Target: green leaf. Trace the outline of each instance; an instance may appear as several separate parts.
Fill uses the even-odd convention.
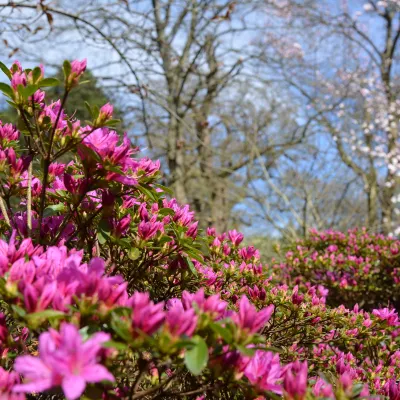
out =
[[[43,213],[44,218],[45,217],[48,217],[56,215],[58,212],[62,212],[66,211],[66,207],[65,204],[61,203],[56,204],[52,205],[51,205],[46,208]]]
[[[173,216],[175,215],[175,211],[173,209],[169,208],[162,208],[158,210],[158,214],[164,216],[166,215]]]
[[[249,348],[241,345],[237,345],[237,348],[243,355],[248,356],[253,356],[256,350],[255,348]]]
[[[117,119],[110,119],[112,120],[108,120],[105,124],[105,126],[115,126],[119,124],[120,124],[121,120]]]
[[[33,82],[36,83],[36,82],[40,77],[42,73],[41,69],[39,67],[35,67],[33,70],[32,74]]]
[[[20,307],[16,305],[12,305],[12,309],[13,309],[15,313],[21,317],[25,317],[26,313],[26,311]]]
[[[86,108],[88,111],[91,117],[93,118],[93,113],[92,109],[90,105],[86,100],[84,103]]]
[[[98,227],[97,238],[100,244],[103,244],[107,242],[108,239],[109,241],[111,234],[111,230],[109,225],[107,221],[103,220],[99,223]]]
[[[123,351],[127,349],[129,347],[125,344],[120,342],[110,340],[102,344],[103,347],[108,348],[112,348],[116,349],[120,351]]]
[[[154,187],[156,187],[162,189],[164,192],[170,195],[173,195],[173,191],[169,188],[163,185],[156,183],[155,182]]]
[[[60,82],[58,79],[54,78],[45,78],[38,83],[39,87],[48,87],[57,86],[61,83]]]
[[[31,96],[38,90],[38,86],[36,85],[30,85],[26,87],[22,90],[23,97],[26,99],[27,99]]]
[[[188,248],[186,246],[184,250],[187,255],[193,259],[197,260],[195,261],[203,262],[204,260],[202,254],[196,249],[192,247]]]
[[[99,115],[100,110],[98,106],[96,105],[95,104],[92,108],[93,118],[95,118],[96,119]]]
[[[111,326],[114,331],[123,339],[127,341],[131,340],[131,333],[130,333],[128,325],[118,317],[118,316],[113,313],[111,319]]]
[[[210,324],[212,330],[223,338],[226,343],[231,343],[233,338],[232,332],[230,331],[228,327],[225,327],[218,323],[214,323],[214,322]]]
[[[128,257],[133,261],[137,260],[140,257],[141,253],[139,249],[137,248],[131,248],[128,253]]]
[[[61,311],[49,309],[48,310],[38,311],[40,312],[31,313],[26,315],[26,318],[31,319],[44,319],[55,318],[64,317],[65,315],[65,313]]]
[[[67,60],[65,60],[63,64],[63,70],[65,78],[69,77],[70,73],[71,75],[72,68],[70,62]]]
[[[144,194],[150,199],[156,202],[158,201],[157,194],[153,188],[149,186],[139,185],[137,187],[139,191],[140,191]]]
[[[4,63],[0,62],[0,68],[4,73],[10,80],[12,79],[12,75],[11,72]]]
[[[13,92],[12,88],[8,85],[2,82],[0,82],[0,91],[4,93],[7,96],[11,98],[13,97]]]
[[[186,258],[186,261],[188,265],[189,269],[194,276],[198,276],[197,270],[196,269],[193,263],[190,259],[191,258]]]
[[[208,354],[208,347],[204,339],[199,336],[195,336],[192,341],[193,347],[187,350],[186,350],[184,358],[186,366],[190,372],[194,375],[200,375],[203,370],[206,366],[208,362],[209,355]]]
[[[18,109],[17,103],[16,105],[14,102],[7,100],[5,101],[13,107],[13,108]]]

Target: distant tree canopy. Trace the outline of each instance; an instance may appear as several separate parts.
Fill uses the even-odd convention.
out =
[[[85,102],[89,103],[92,106],[100,107],[109,102],[112,103],[112,99],[107,94],[104,89],[100,86],[96,77],[91,71],[86,70],[82,79],[88,82],[76,88],[70,94],[65,108],[68,115],[72,115],[77,119],[83,121],[91,119],[88,109],[85,106]],[[0,119],[5,122],[17,123],[17,111],[4,102],[0,106]],[[61,84],[60,86],[51,87],[46,90],[46,95],[47,99],[55,101],[63,96],[63,88]],[[64,78],[63,71],[59,68],[55,77],[63,82]],[[114,118],[121,119],[121,114],[118,109],[114,106]]]

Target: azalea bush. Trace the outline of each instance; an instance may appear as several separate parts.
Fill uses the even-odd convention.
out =
[[[113,106],[106,104],[100,108],[86,104],[92,120],[83,122],[64,112],[70,94],[80,83],[86,61],[66,61],[63,66],[64,83],[45,77],[43,67],[24,70],[17,61],[10,68],[0,65],[10,83],[0,83],[0,89],[19,113],[24,129],[20,131],[10,124],[0,124],[0,235],[0,399],[38,398],[97,399],[250,399],[284,398],[289,399],[322,398],[353,399],[376,395],[400,399],[400,386],[394,377],[400,375],[400,324],[397,312],[389,307],[377,307],[365,312],[359,305],[331,307],[327,305],[328,289],[310,275],[308,280],[279,282],[260,261],[260,253],[252,246],[242,246],[243,235],[235,230],[220,234],[211,228],[202,233],[189,206],[178,204],[168,189],[159,184],[160,162],[140,157],[138,148],[132,145],[127,135],[114,131]],[[46,100],[46,87],[64,84],[63,98],[50,104]]]
[[[284,262],[274,265],[274,271],[281,280],[291,285],[306,284],[322,285],[330,291],[327,299],[329,305],[336,306],[343,304],[348,307],[352,307],[357,304],[365,309],[371,310],[377,307],[390,305],[398,310],[400,306],[400,241],[395,238],[377,234],[370,234],[364,229],[359,230],[355,229],[346,233],[331,231],[319,232],[312,230],[308,239],[299,241],[286,251]]]

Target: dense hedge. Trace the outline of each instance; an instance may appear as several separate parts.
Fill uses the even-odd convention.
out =
[[[309,239],[300,241],[291,247],[286,254],[284,263],[274,265],[274,272],[285,282],[292,285],[308,283],[325,286],[329,291],[327,298],[328,304],[335,306],[343,304],[347,307],[352,307],[356,304],[365,309],[371,310],[379,306],[385,307],[389,305],[399,310],[400,304],[400,243],[397,239],[376,234],[371,234],[364,230],[355,230],[344,233],[332,231],[321,232],[311,231]]]

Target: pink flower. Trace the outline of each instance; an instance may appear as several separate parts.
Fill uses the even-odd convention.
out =
[[[138,228],[138,234],[141,239],[146,240],[152,239],[155,235],[156,236],[158,231],[162,231],[164,226],[162,222],[158,222],[153,220],[148,222],[143,221],[139,223]]]
[[[100,108],[99,115],[97,120],[99,124],[101,124],[111,119],[112,117],[113,111],[113,107],[111,104],[107,103]]]
[[[211,314],[214,318],[218,318],[222,317],[225,313],[227,307],[227,303],[225,301],[221,300],[219,295],[213,295],[206,298],[204,293],[204,289],[202,288],[195,293],[190,293],[185,290],[182,294],[182,303],[185,310],[193,308],[194,304],[202,311]]]
[[[157,331],[163,323],[165,318],[165,314],[163,310],[164,306],[163,302],[155,304],[151,301],[148,293],[135,292],[132,297],[128,301],[126,305],[132,307],[132,328],[139,333],[144,333],[150,335]]]
[[[400,386],[396,381],[395,379],[391,379],[388,383],[388,391],[389,399],[392,400],[400,400]]]
[[[79,79],[82,75],[86,69],[87,64],[87,60],[85,59],[81,61],[75,60],[71,62],[71,72],[67,79],[67,82],[70,88],[77,85],[79,81]]]
[[[63,323],[59,332],[52,329],[48,332],[42,333],[39,338],[39,358],[28,355],[18,357],[15,362],[15,370],[24,376],[25,383],[14,386],[13,391],[27,393],[44,391],[54,387],[61,386],[65,396],[69,400],[77,399],[83,394],[87,383],[94,383],[104,381],[114,381],[113,375],[102,365],[97,362],[97,358],[103,343],[110,340],[110,336],[102,332],[97,333],[85,342],[83,342],[78,330],[73,324]]]
[[[329,398],[333,398],[334,396],[332,385],[329,384],[322,379],[318,378],[312,390],[314,396],[318,397]]]
[[[254,356],[245,368],[244,374],[249,380],[249,381],[260,389],[270,391],[278,394],[282,394],[282,386],[278,382],[281,377],[281,368],[279,360],[279,355],[271,352],[266,352],[259,350],[257,350]]]
[[[75,74],[76,77],[78,77],[83,74],[83,73],[86,69],[87,64],[87,60],[85,59],[81,60],[83,61],[76,60],[72,61],[71,64],[71,73]]]
[[[303,362],[303,363],[297,361],[289,365],[284,376],[283,386],[286,394],[285,399],[302,400],[305,398],[307,390],[307,382],[308,370],[307,361]]]
[[[385,308],[381,309],[373,309],[372,314],[382,320],[386,320],[389,326],[394,326],[398,325],[398,315],[395,309],[389,310],[388,308]]]
[[[258,312],[254,306],[249,301],[247,297],[244,294],[239,301],[239,309],[238,313],[234,314],[232,318],[240,328],[249,332],[250,333],[254,333],[260,330],[269,320],[274,310],[274,306],[270,305]]]
[[[131,220],[131,216],[132,215],[128,214],[117,222],[115,229],[115,233],[116,237],[120,237],[122,235],[126,234],[129,228]]]
[[[26,75],[25,73],[21,73],[17,72],[13,74],[11,82],[11,85],[15,92],[18,90],[18,86],[20,85],[25,87],[27,84],[27,80]]]
[[[20,379],[19,375],[15,372],[11,372],[7,371],[0,367],[0,400],[25,400],[25,395],[12,392],[14,386],[20,383]]]
[[[6,124],[2,124],[0,120],[0,143],[1,143],[5,144],[10,142],[11,141],[16,141],[18,140],[20,136],[20,132],[11,124],[10,123]]]
[[[238,246],[243,240],[244,237],[242,233],[235,231],[237,230],[231,230],[233,231],[229,231],[228,234],[229,238],[234,246]]]
[[[167,310],[166,315],[166,327],[169,333],[173,336],[180,336],[185,335],[191,337],[196,329],[197,323],[197,316],[194,309],[184,310],[182,303],[178,302],[171,302],[172,306]]]

